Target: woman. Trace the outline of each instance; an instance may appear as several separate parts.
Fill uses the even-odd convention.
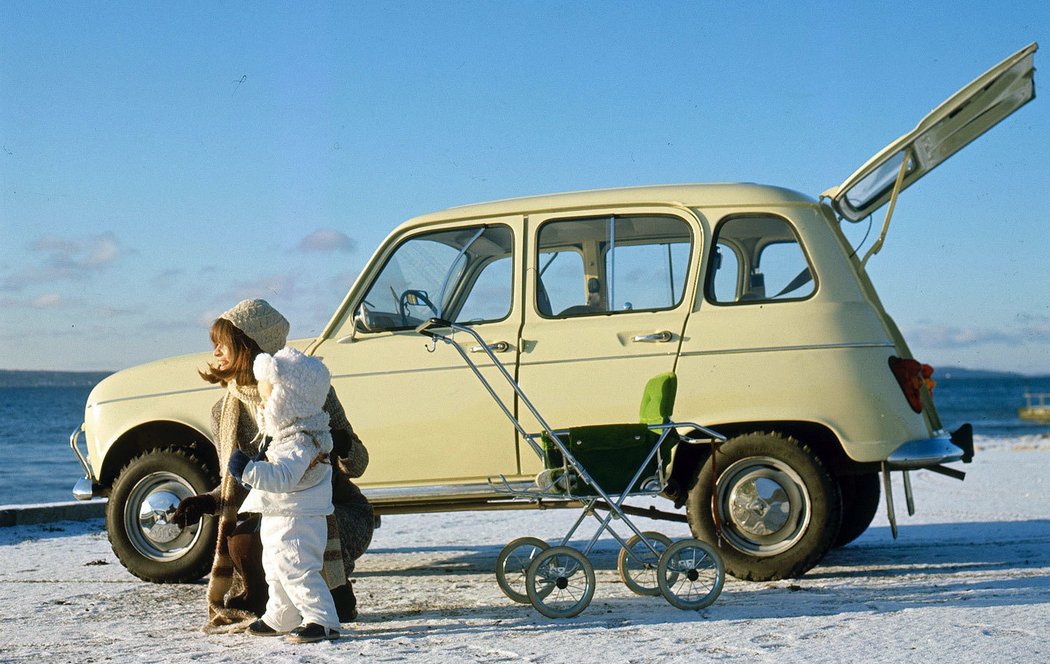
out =
[[[204,380],[224,386],[227,392],[212,408],[212,432],[220,460],[228,459],[235,448],[251,456],[258,454],[260,439],[257,414],[262,403],[252,369],[255,357],[264,352],[273,354],[285,346],[290,323],[265,300],[244,300],[218,318],[210,328],[215,360],[201,376]],[[220,463],[220,484],[213,491],[183,499],[173,518],[183,528],[206,514],[219,516],[218,539],[207,592],[209,615],[205,631],[218,632],[244,628],[266,609],[267,588],[262,565],[258,515],[237,515],[247,493],[227,472],[226,463]],[[328,518],[328,537],[323,574],[334,598],[341,622],[356,619],[356,600],[348,577],[371,540],[374,523],[371,505],[349,478],[362,475],[368,463],[368,452],[353,430],[332,388],[323,409],[329,414],[333,441],[333,502],[336,512]]]

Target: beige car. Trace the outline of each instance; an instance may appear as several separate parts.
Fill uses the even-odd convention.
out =
[[[673,471],[693,534],[710,543],[721,537],[726,570],[740,578],[763,580],[803,575],[831,548],[849,543],[869,526],[883,492],[892,519],[889,473],[924,468],[961,477],[960,471],[942,465],[973,456],[969,426],[947,434],[933,405],[928,368],[916,360],[877,295],[864,266],[882,245],[898,193],[1034,97],[1034,43],[1007,59],[957,93],[846,180],[817,199],[785,189],[754,184],[696,184],[568,193],[467,206],[418,217],[398,226],[375,253],[319,337],[294,344],[323,359],[332,371],[334,386],[371,454],[371,465],[360,483],[381,514],[516,508],[535,505],[496,491],[490,480],[502,476],[513,486],[531,484],[543,465],[459,356],[449,347],[432,348],[413,328],[435,316],[471,326],[487,343],[547,421],[557,427],[629,421],[637,416],[643,385],[657,373],[675,371],[680,385],[673,419],[701,423],[729,437],[711,464],[710,454],[675,454]],[[89,396],[83,426],[70,440],[88,475],[73,491],[78,499],[109,495],[107,525],[114,551],[133,574],[155,581],[186,581],[206,574],[214,546],[214,519],[181,530],[169,520],[180,498],[214,487],[221,462],[209,437],[209,412],[220,393],[196,376],[210,355],[202,354],[158,361],[117,373],[100,383]],[[840,226],[862,220],[888,203],[881,234],[864,253],[850,246]],[[532,430],[539,430],[506,382],[493,378],[498,394]],[[674,503],[668,501],[661,515],[682,519]],[[495,372],[490,359],[479,353],[481,371]]]

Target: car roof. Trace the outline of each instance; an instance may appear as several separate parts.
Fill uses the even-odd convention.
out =
[[[500,200],[455,207],[419,216],[407,221],[402,227],[457,219],[490,217],[519,214],[582,210],[611,206],[638,206],[675,205],[687,207],[699,207],[812,205],[818,203],[814,198],[785,188],[752,183],[711,183],[707,184],[681,184],[642,186],[569,192]]]

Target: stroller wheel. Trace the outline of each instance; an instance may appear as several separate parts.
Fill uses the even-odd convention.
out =
[[[697,610],[707,607],[716,600],[722,589],[725,578],[724,566],[720,554],[710,545],[699,540],[687,539],[673,543],[661,556],[657,570],[657,582],[661,593],[670,604],[682,610]]]
[[[638,535],[633,535],[619,553],[617,564],[619,575],[624,584],[633,592],[639,595],[656,596],[661,594],[657,579],[657,571],[660,555],[673,543],[668,537],[658,532],[647,531],[642,533],[656,551],[656,556]]]
[[[547,543],[535,537],[523,537],[514,540],[507,544],[498,555],[496,565],[496,576],[499,587],[507,597],[516,602],[524,604],[530,603],[526,590],[526,577],[529,566],[539,553],[549,548]]]
[[[542,551],[530,565],[526,577],[526,589],[530,602],[542,614],[551,618],[569,618],[577,615],[589,605],[595,589],[595,577],[593,567],[583,554],[575,549],[565,546],[555,546]]]

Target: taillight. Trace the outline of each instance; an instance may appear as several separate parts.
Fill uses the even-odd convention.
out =
[[[890,356],[889,361],[889,366],[900,386],[909,405],[914,412],[920,413],[922,409],[921,388],[925,385],[932,396],[933,390],[936,383],[932,378],[934,370],[930,365],[923,364],[913,359],[906,359]]]

